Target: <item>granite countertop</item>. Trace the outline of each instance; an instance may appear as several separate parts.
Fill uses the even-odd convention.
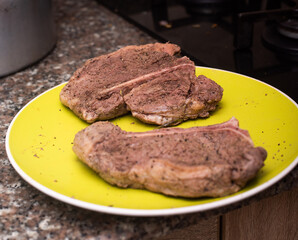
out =
[[[69,0],[55,0],[54,4],[56,8],[55,15],[58,37],[57,44],[54,50],[46,57],[34,65],[19,72],[6,77],[0,78],[0,125],[1,131],[0,148],[0,239],[80,239],[84,238],[93,239],[149,239],[163,236],[175,229],[182,229],[201,220],[220,215],[263,198],[268,197],[292,188],[297,182],[298,172],[297,167],[282,180],[265,191],[255,196],[240,202],[224,207],[204,212],[183,215],[163,217],[130,217],[109,215],[90,211],[71,206],[47,196],[29,185],[19,176],[10,164],[5,149],[5,135],[10,122],[18,111],[27,103],[42,92],[68,80],[73,72],[84,63],[87,59],[116,50],[124,46],[134,44],[144,44],[157,41],[109,11],[93,0],[83,0],[79,1]]]

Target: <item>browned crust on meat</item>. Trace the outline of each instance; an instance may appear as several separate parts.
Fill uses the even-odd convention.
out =
[[[136,133],[124,131],[108,122],[97,122],[78,133],[75,138],[73,149],[79,158],[99,174],[105,181],[120,187],[140,188],[173,196],[188,197],[200,197],[204,196],[217,197],[235,193],[245,186],[248,181],[255,177],[258,171],[262,167],[268,153],[261,147],[255,147],[247,131],[239,129],[237,120],[233,118],[229,121],[221,124],[204,127],[195,127],[187,129],[175,128],[158,129],[153,131]]]
[[[209,112],[215,110],[218,102],[221,100],[223,89],[213,81],[203,76],[195,77],[195,65],[189,58],[185,57],[178,58],[174,56],[180,52],[179,46],[168,43],[164,44],[158,43],[139,46],[127,46],[115,52],[88,60],[82,67],[75,72],[60,94],[60,100],[64,105],[68,107],[79,117],[89,123],[99,120],[108,120],[125,114],[131,110],[132,115],[147,123],[162,125],[175,125],[188,119],[194,119],[200,117],[209,117]],[[146,104],[152,100],[160,100],[154,104]],[[157,89],[155,92],[151,91],[154,87]],[[169,91],[175,87],[176,91]],[[160,111],[160,107],[165,108]]]

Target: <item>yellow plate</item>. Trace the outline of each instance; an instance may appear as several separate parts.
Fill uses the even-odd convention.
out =
[[[214,124],[226,121],[234,115],[240,122],[240,127],[248,130],[256,146],[263,146],[268,152],[268,156],[263,167],[255,179],[239,192],[230,196],[219,198],[210,198],[190,199],[169,197],[144,190],[126,189],[117,188],[106,183],[84,164],[80,162],[72,151],[72,143],[75,133],[84,128],[88,125],[77,117],[67,108],[62,105],[59,100],[59,94],[64,84],[55,87],[37,97],[27,104],[15,117],[8,130],[6,140],[6,149],[11,163],[19,174],[29,183],[41,191],[61,201],[81,207],[101,212],[124,215],[143,216],[154,216],[169,215],[202,211],[226,205],[251,196],[267,188],[279,180],[294,168],[298,161],[298,109],[297,104],[280,91],[264,83],[249,77],[226,71],[208,68],[198,67],[197,74],[203,74],[220,84],[224,89],[224,96],[217,109],[209,118],[188,121],[178,126],[184,128]],[[149,131],[155,127],[144,124],[129,115],[111,121],[128,131]]]

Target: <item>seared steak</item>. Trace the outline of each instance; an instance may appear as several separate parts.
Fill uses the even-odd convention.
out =
[[[193,62],[186,57],[179,58],[173,55],[179,53],[180,49],[177,45],[156,43],[139,46],[131,46],[125,47],[115,52],[88,60],[83,67],[77,70],[63,89],[60,94],[60,99],[62,103],[70,108],[74,113],[87,122],[91,123],[97,120],[105,120],[120,116],[126,113],[130,110],[134,116],[148,123],[163,125],[167,125],[176,124],[182,121],[190,118],[205,117],[209,115],[209,112],[215,109],[217,103],[221,100],[223,91],[221,87],[211,80],[203,77],[197,79],[195,75],[195,66]]]
[[[195,127],[187,129],[177,128],[166,128],[145,132],[126,132],[109,122],[98,122],[93,124],[76,134],[74,141],[73,150],[80,159],[99,174],[102,178],[111,184],[126,188],[139,188],[174,196],[189,197],[197,197],[208,196],[215,197],[224,196],[239,191],[250,179],[254,178],[266,159],[267,153],[262,147],[255,147],[247,131],[239,129],[237,120],[233,118],[227,122],[221,124],[203,127]]]
[[[195,119],[199,117],[208,117],[210,111],[216,110],[217,103],[221,100],[223,91],[221,87],[213,81],[202,75],[196,77],[192,66],[179,66],[157,76],[153,80],[133,88],[128,94],[124,96],[124,100],[127,105],[127,108],[131,111],[133,116],[136,117],[144,122],[161,125],[175,125],[188,119]]]

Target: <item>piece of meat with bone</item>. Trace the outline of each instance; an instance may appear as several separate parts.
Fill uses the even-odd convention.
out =
[[[100,175],[106,182],[125,188],[138,188],[173,196],[196,198],[201,197],[219,197],[234,193],[244,187],[248,181],[255,177],[258,171],[262,167],[267,155],[266,150],[261,147],[255,147],[247,131],[239,128],[237,119],[233,118],[225,123],[202,127],[194,127],[186,129],[180,128],[165,128],[144,132],[127,132],[107,121],[96,122],[76,134],[74,141],[73,150],[80,159]]]
[[[196,78],[195,73],[195,65],[188,57],[180,57],[174,56],[180,52],[180,48],[176,45],[167,43],[166,44],[156,43],[139,46],[127,46],[115,52],[88,60],[83,67],[77,70],[63,89],[60,94],[60,99],[62,103],[68,107],[78,116],[82,119],[90,123],[99,120],[108,120],[122,115],[130,111],[136,117],[145,122],[160,125],[173,125],[185,120],[200,117],[205,117],[209,115],[209,111],[213,111],[220,100],[221,100],[223,89],[209,78],[208,82],[204,77],[204,84],[200,85],[203,77]],[[143,94],[148,98],[144,98]]]
[[[124,96],[124,100],[133,116],[144,122],[166,126],[179,124],[179,123],[188,119],[195,119],[199,117],[209,117],[209,112],[215,110],[218,103],[221,100],[223,91],[221,87],[213,81],[202,75],[195,77],[191,67],[184,67],[178,67],[174,70],[161,74],[153,80],[136,87],[131,90],[128,94]]]

